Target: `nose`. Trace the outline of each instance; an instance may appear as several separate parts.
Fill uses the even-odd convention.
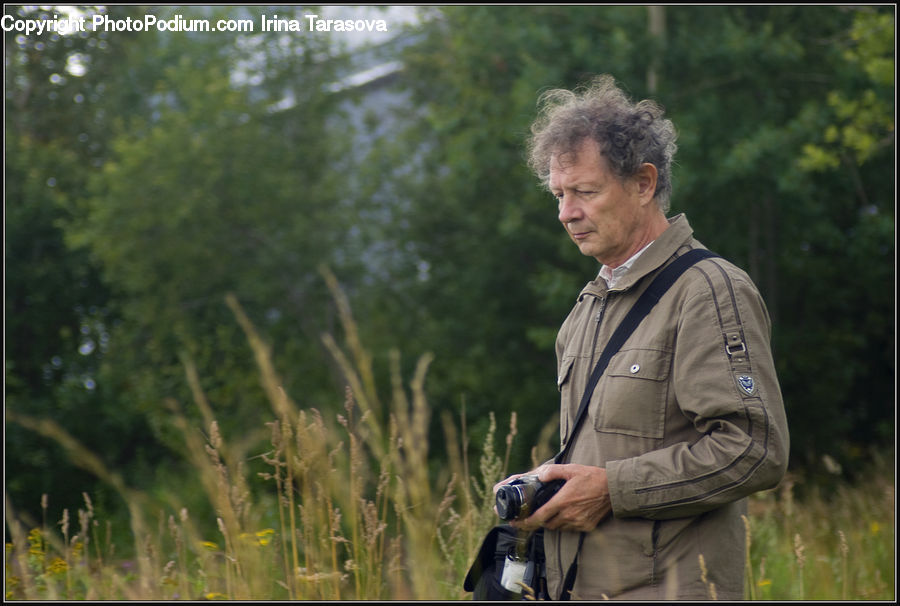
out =
[[[574,196],[567,196],[564,194],[559,196],[558,195],[559,213],[559,221],[564,224],[578,220],[581,216],[581,210],[575,200]]]

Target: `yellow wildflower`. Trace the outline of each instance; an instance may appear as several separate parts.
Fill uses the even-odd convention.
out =
[[[28,537],[29,546],[28,553],[28,558],[29,566],[39,569],[44,567],[47,555],[44,550],[44,542],[40,529],[34,528],[29,532]]]
[[[65,573],[68,569],[68,565],[66,561],[61,558],[57,557],[50,562],[48,568],[49,572],[53,574],[61,574]]]
[[[263,546],[268,545],[271,541],[275,533],[274,529],[266,528],[256,533],[258,540],[259,545]]]
[[[37,555],[44,555],[43,547],[44,547],[42,534],[39,528],[34,528],[29,532],[28,539],[30,546],[29,553]]]
[[[246,532],[239,535],[239,539],[262,546],[268,545],[271,541],[272,537],[275,533],[274,529],[268,528],[252,534]]]

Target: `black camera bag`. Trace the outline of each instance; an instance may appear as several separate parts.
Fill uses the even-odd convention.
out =
[[[549,599],[546,580],[543,538],[543,529],[538,529],[527,538],[526,549],[528,567],[523,583],[529,588],[516,592],[507,590],[500,582],[507,556],[515,552],[519,541],[518,531],[508,524],[502,524],[492,528],[484,539],[477,555],[464,580],[464,589],[473,593],[472,600],[477,601],[487,601],[529,599],[545,600]]]

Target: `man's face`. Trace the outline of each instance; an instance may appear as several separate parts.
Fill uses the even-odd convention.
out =
[[[601,263],[615,267],[623,263],[642,247],[641,243],[647,223],[647,214],[642,202],[641,189],[637,180],[620,181],[610,170],[606,160],[600,153],[596,143],[585,139],[574,154],[552,157],[550,169],[549,189],[559,201],[559,219],[583,255],[594,257]]]

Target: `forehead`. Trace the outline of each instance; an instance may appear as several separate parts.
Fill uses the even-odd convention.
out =
[[[575,181],[605,179],[608,173],[608,167],[606,159],[600,152],[596,142],[589,140],[583,140],[571,150],[559,153],[555,153],[551,156],[549,181],[551,185],[561,183]]]

